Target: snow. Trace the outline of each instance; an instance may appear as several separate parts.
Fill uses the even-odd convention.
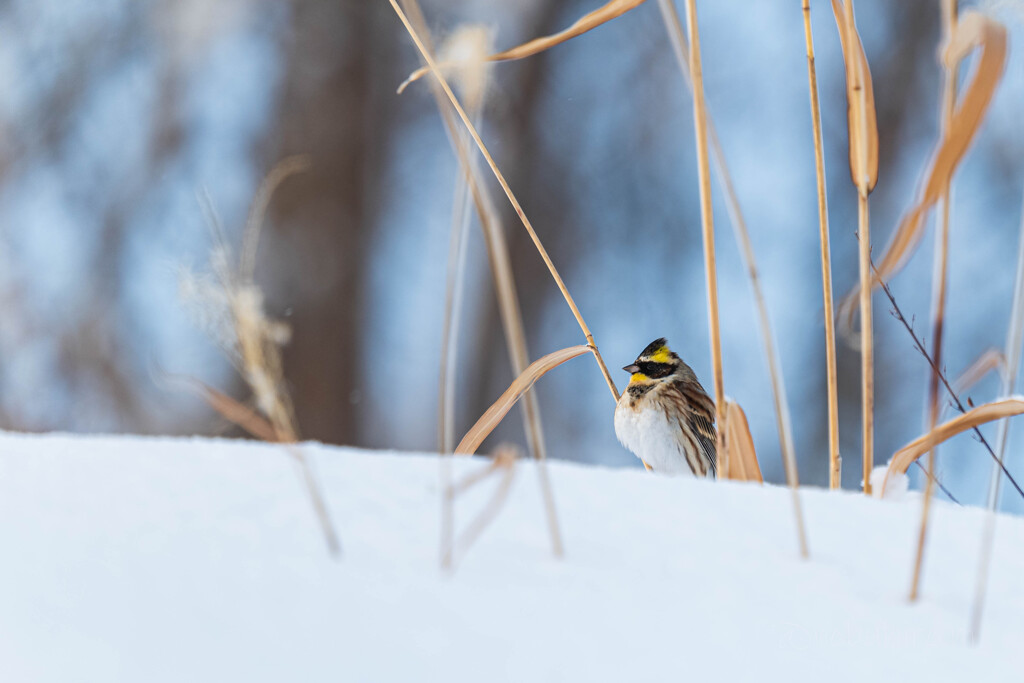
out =
[[[886,482],[888,471],[888,464],[874,467],[871,472],[870,479],[873,495],[890,500],[899,500],[905,498],[909,491],[909,477],[907,473],[895,473],[888,477],[890,481]]]
[[[1000,516],[981,642],[970,647],[965,639],[983,511],[935,501],[921,603],[905,602],[919,511],[916,495],[893,501],[811,489],[802,490],[812,559],[797,557],[789,493],[780,487],[725,483],[559,463],[550,466],[566,549],[564,560],[551,557],[533,463],[519,463],[507,507],[451,575],[438,570],[439,487],[437,458],[306,444],[342,540],[342,559],[330,560],[293,461],[277,446],[224,440],[0,434],[0,669],[3,681],[518,681],[725,680],[794,681],[1019,680],[1019,650],[1024,628],[1024,520]],[[462,529],[489,497],[497,480],[479,485],[458,503],[457,520]],[[476,471],[483,461],[458,461],[457,472]]]

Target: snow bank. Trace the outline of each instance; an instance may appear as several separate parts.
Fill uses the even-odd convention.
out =
[[[893,502],[809,489],[803,492],[812,560],[797,559],[788,492],[775,487],[664,478],[640,472],[553,463],[551,469],[567,552],[563,560],[552,559],[535,478],[529,462],[518,467],[512,494],[501,516],[450,577],[437,570],[439,501],[437,459],[307,444],[345,548],[341,561],[330,560],[293,462],[275,446],[222,440],[0,435],[0,678],[5,681],[527,681],[720,680],[797,681],[1018,680],[1024,632],[1024,521],[1000,517],[982,642],[971,648],[965,638],[982,512],[936,502],[921,603],[910,607],[905,601],[919,510],[913,499]],[[459,505],[458,517],[464,525],[489,491],[482,490]],[[461,461],[462,472],[482,463]]]

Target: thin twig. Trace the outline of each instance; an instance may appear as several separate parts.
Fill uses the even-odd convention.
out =
[[[899,308],[888,284],[883,278],[871,260],[871,267],[877,280],[893,307],[892,313],[895,318],[900,321],[911,336],[916,348],[925,358],[933,370],[937,375],[953,401],[956,408],[962,413],[967,413],[959,397],[950,384],[944,373],[936,364],[925,348],[923,343],[918,336]],[[977,439],[981,442],[1000,469],[1020,495],[1024,499],[1024,492],[997,456],[983,435],[977,427],[972,427]]]
[[[962,505],[957,498],[955,498],[949,490],[942,484],[940,480],[927,469],[921,465],[919,461],[915,459],[914,463],[922,472],[926,477],[930,480],[946,495],[949,500],[958,505]]]

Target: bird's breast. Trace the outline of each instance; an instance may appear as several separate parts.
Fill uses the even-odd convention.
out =
[[[632,399],[627,392],[620,400],[616,407],[614,423],[616,435],[620,443],[658,472],[673,474],[693,474],[687,461],[680,438],[680,428],[677,421],[669,419],[664,410],[655,405],[644,405],[647,401]]]

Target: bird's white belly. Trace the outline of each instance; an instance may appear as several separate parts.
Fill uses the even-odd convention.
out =
[[[618,439],[623,445],[648,464],[655,472],[694,476],[683,450],[677,423],[668,419],[663,411],[655,409],[637,411],[627,406],[627,401],[623,401],[616,408],[614,420],[615,431]]]

